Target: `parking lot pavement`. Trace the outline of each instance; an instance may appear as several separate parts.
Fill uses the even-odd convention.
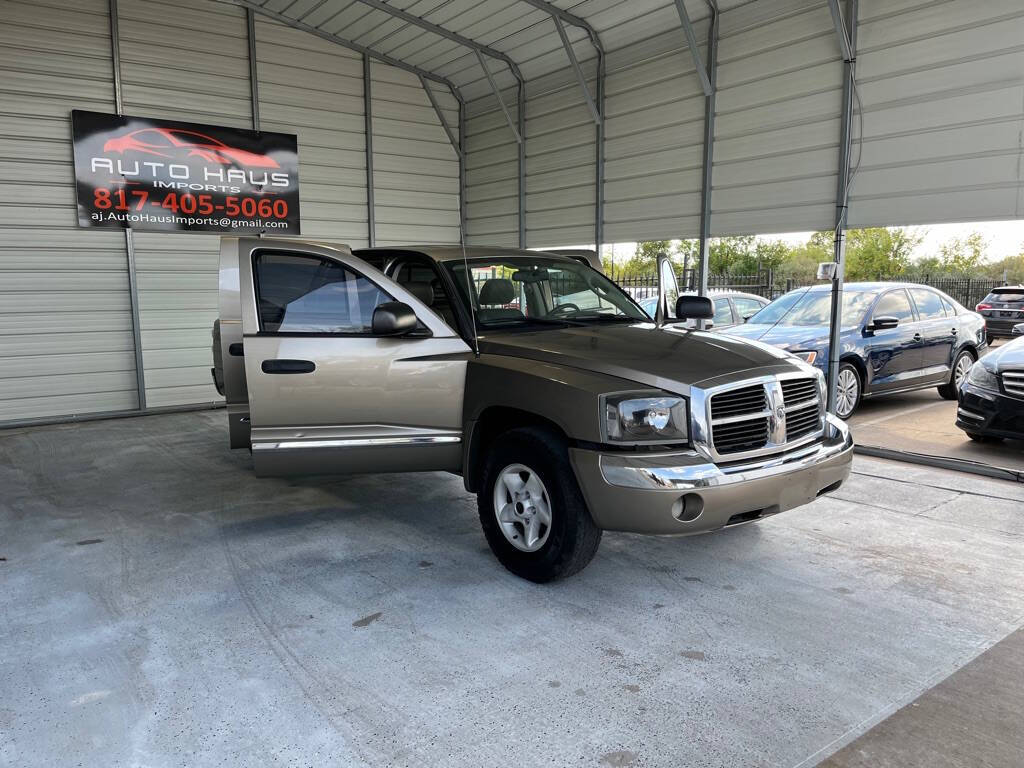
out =
[[[1009,440],[981,443],[970,440],[964,432],[955,426],[957,402],[942,399],[933,388],[901,394],[865,399],[849,421],[857,443],[861,445],[976,462],[1007,469],[1024,470],[1024,441]],[[1006,342],[1002,339],[997,339],[986,353]]]
[[[810,766],[836,751],[1024,624],[1024,485],[857,457],[854,476],[837,494],[760,523],[688,540],[607,534],[594,563],[573,579],[542,587],[513,578],[489,555],[476,519],[475,505],[455,476],[440,474],[289,480],[253,478],[248,453],[227,451],[224,412],[204,412],[0,432],[0,763],[19,766],[340,765],[405,766]]]

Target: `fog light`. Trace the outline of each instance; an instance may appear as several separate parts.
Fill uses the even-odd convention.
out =
[[[672,515],[677,519],[683,522],[690,522],[695,520],[703,513],[703,499],[699,494],[693,493],[688,493],[681,497],[673,504],[672,511]]]

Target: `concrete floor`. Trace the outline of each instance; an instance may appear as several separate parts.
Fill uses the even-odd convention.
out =
[[[987,443],[980,443],[970,440],[964,432],[955,426],[957,405],[956,401],[943,400],[933,388],[896,395],[865,399],[849,421],[858,444],[909,452],[979,462],[1004,469],[1024,470],[1024,441],[1007,440]],[[1000,338],[988,351],[1006,342]]]
[[[246,452],[228,452],[224,412],[204,412],[0,432],[0,764],[15,766],[565,766],[809,766],[820,762],[1024,624],[1024,486],[858,457],[851,481],[835,495],[752,526],[686,540],[607,534],[595,562],[570,581],[541,587],[511,577],[492,558],[479,531],[474,501],[449,474],[292,480],[254,479]]]

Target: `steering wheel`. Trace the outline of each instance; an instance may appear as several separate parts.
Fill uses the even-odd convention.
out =
[[[563,314],[574,314],[581,311],[578,305],[569,302],[564,303],[556,306],[545,315],[547,317],[554,317]]]

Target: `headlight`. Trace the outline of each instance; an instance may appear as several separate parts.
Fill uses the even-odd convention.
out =
[[[792,351],[789,353],[803,360],[806,363],[813,365],[817,359],[818,353],[817,351]]]
[[[688,411],[686,398],[666,393],[622,393],[606,395],[602,397],[602,412],[604,416],[604,433],[608,441],[624,443],[650,443],[679,442],[688,440]]]
[[[967,381],[971,384],[980,388],[999,392],[999,385],[997,376],[983,364],[979,362],[970,367]]]

